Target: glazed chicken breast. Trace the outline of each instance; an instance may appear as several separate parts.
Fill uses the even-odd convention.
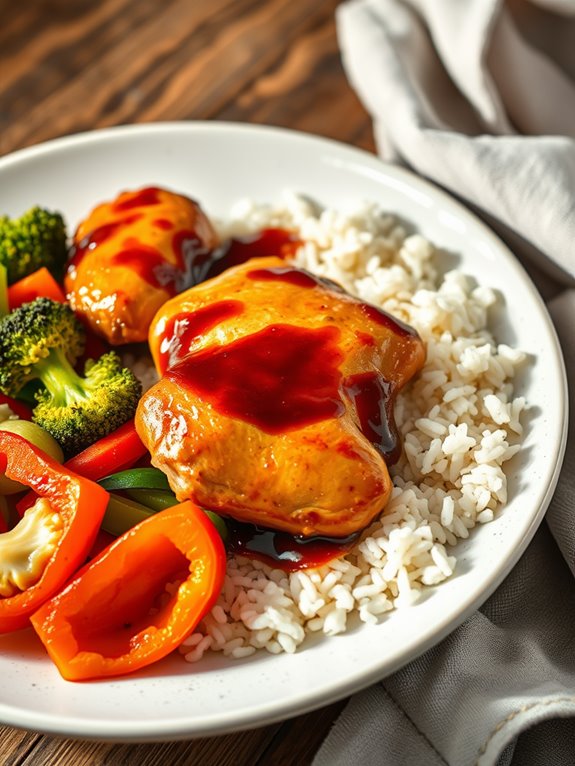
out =
[[[120,194],[115,200],[98,205],[77,229],[65,280],[65,287],[71,307],[97,333],[114,345],[145,341],[154,315],[164,302],[192,284],[194,268],[205,259],[216,244],[217,238],[211,224],[197,203],[187,197],[162,189],[150,187]]]
[[[396,460],[401,449],[393,419],[395,395],[423,365],[425,349],[417,333],[378,309],[355,299],[333,283],[291,266],[277,257],[253,259],[191,289],[164,304],[150,328],[150,348],[162,379],[141,398],[136,417],[137,431],[152,455],[152,463],[165,472],[179,500],[190,498],[202,506],[243,521],[303,536],[345,537],[369,524],[381,511],[390,496],[391,482],[386,464]]]

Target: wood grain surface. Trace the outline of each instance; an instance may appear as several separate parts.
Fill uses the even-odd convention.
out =
[[[54,137],[105,126],[141,122],[190,119],[221,119],[282,125],[339,139],[369,149],[373,149],[370,121],[344,77],[337,44],[334,13],[338,3],[333,0],[177,0],[39,0],[29,3],[0,0],[3,22],[0,28],[0,154]]]
[[[285,126],[341,140],[369,150],[374,148],[370,120],[345,79],[338,50],[335,21],[336,0],[27,0],[0,0],[0,155],[59,136],[112,125],[167,120],[228,120]],[[222,737],[171,743],[133,745],[67,740],[0,726],[0,766],[89,766],[216,765],[270,764],[302,766],[308,765],[344,702],[272,726]]]

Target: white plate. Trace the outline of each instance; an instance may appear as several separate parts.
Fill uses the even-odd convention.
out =
[[[362,625],[341,636],[311,640],[294,655],[273,656],[263,652],[241,662],[214,656],[190,666],[176,655],[134,676],[111,681],[76,684],[63,681],[30,630],[0,638],[0,721],[16,726],[82,737],[134,740],[187,738],[261,725],[315,708],[352,693],[399,668],[446,636],[485,600],[518,560],[542,518],[557,480],[566,438],[566,382],[562,359],[553,327],[538,294],[513,256],[483,224],[447,195],[405,171],[384,165],[371,155],[337,143],[284,130],[219,123],[190,123],[123,127],[55,141],[0,159],[0,212],[15,215],[36,203],[63,211],[71,227],[98,202],[115,196],[120,190],[153,184],[168,186],[198,198],[210,213],[224,217],[235,199],[247,195],[262,201],[280,201],[280,190],[288,188],[311,195],[325,205],[341,206],[358,199],[376,200],[414,224],[427,237],[458,256],[463,270],[502,292],[506,305],[496,318],[494,330],[498,339],[530,352],[529,370],[518,383],[530,406],[524,450],[508,465],[510,502],[495,521],[476,530],[468,541],[458,546],[458,573],[414,607],[393,612],[375,626]]]

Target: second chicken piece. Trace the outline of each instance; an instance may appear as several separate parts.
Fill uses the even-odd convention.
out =
[[[83,318],[93,330],[114,345],[145,341],[153,316],[164,302],[192,284],[194,269],[206,259],[218,240],[209,221],[197,203],[187,197],[159,188],[149,187],[132,192],[124,192],[113,201],[98,205],[79,226],[75,234],[72,254],[65,280],[66,295],[74,311]]]

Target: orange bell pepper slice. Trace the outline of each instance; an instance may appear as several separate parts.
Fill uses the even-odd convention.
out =
[[[62,289],[45,266],[16,282],[8,288],[8,303],[11,311],[12,310],[27,302],[32,301],[41,296],[50,298],[59,302],[64,303],[66,299]]]
[[[64,590],[42,606],[31,618],[32,624],[63,677],[75,681],[121,675],[135,671],[164,657],[177,647],[215,603],[222,587],[226,561],[225,551],[218,532],[200,508],[188,501],[157,513],[126,532],[79,572]]]
[[[34,543],[42,537],[30,534],[29,539],[36,555],[42,555],[42,562],[31,576],[32,582],[22,589],[8,579],[3,581],[4,596],[0,595],[0,634],[27,626],[30,615],[57,592],[84,561],[93,543],[107,507],[109,495],[100,486],[69,471],[19,435],[0,431],[0,469],[9,478],[31,487],[40,498],[48,501],[41,523],[54,524],[53,537],[49,548],[41,549],[45,542]],[[25,516],[13,530],[0,535],[0,546],[4,545],[4,554],[0,563],[0,582],[7,569],[11,545],[21,544],[16,538],[20,529],[20,542],[25,535],[24,529],[36,523]]]

